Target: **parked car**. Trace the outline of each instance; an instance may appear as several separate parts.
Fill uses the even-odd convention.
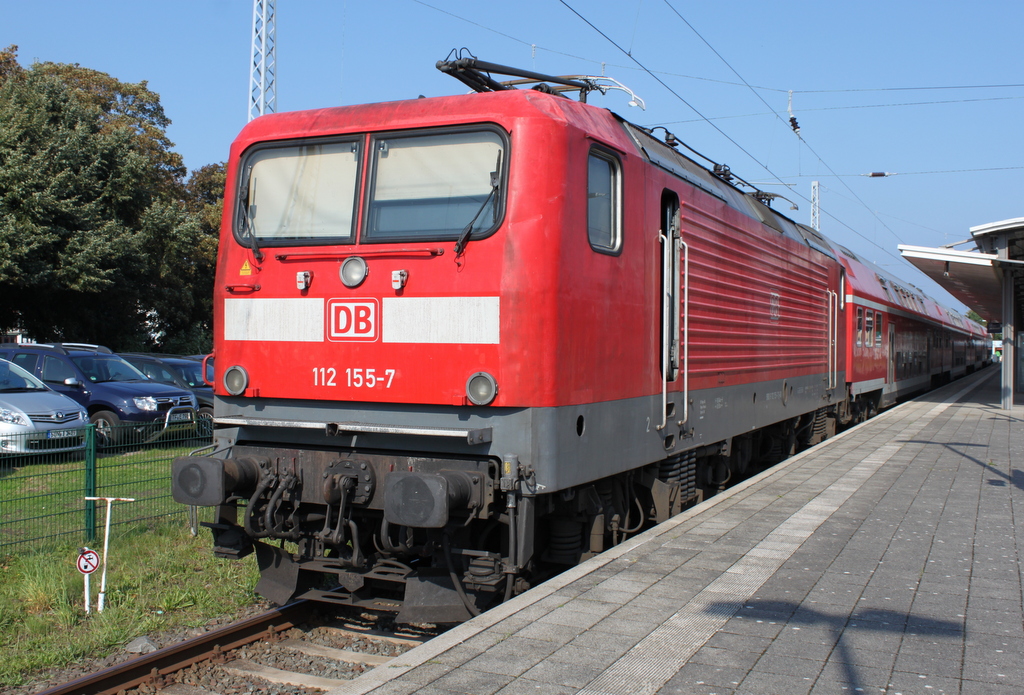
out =
[[[172,385],[192,392],[197,399],[200,424],[212,432],[213,404],[213,388],[203,381],[202,362],[192,357],[151,353],[120,353],[118,354],[150,378],[161,383]]]
[[[33,344],[0,345],[0,358],[7,359],[35,376],[52,389],[73,399],[88,411],[90,421],[96,425],[97,436],[102,444],[116,444],[128,429],[140,436],[152,438],[169,429],[190,428],[195,426],[197,401],[191,392],[154,381],[123,359],[102,346],[73,343]]]
[[[0,359],[0,454],[25,454],[70,451],[84,447],[84,428],[89,422],[87,411],[73,400],[50,389],[39,380],[20,367],[6,360]]]
[[[206,362],[206,371],[205,378],[208,385],[213,384],[215,371],[214,366],[214,357],[212,353],[208,355],[202,354],[188,356],[189,359],[199,360],[201,363],[205,358]]]

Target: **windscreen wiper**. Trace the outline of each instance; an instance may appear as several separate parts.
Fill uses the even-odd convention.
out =
[[[245,213],[242,219],[242,237],[248,237],[249,245],[257,262],[262,262],[264,255],[260,249],[255,230],[254,220],[256,212],[256,206],[248,202],[250,199],[250,184],[246,183],[245,187],[241,192],[241,197],[246,200]],[[255,196],[256,184],[256,180],[252,179],[251,185],[253,198]]]
[[[500,187],[500,182],[502,151],[498,150],[495,170],[490,173],[490,179],[491,189],[484,201],[473,217],[461,233],[455,246],[455,250],[456,258],[460,257],[464,251],[472,234],[474,225],[480,216],[494,198]],[[492,222],[497,220],[497,207],[495,204],[493,218]]]

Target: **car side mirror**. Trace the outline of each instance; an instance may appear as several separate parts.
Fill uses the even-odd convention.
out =
[[[68,378],[64,380],[64,384],[71,387],[78,388],[83,386],[82,382],[76,378],[72,377],[73,378]]]

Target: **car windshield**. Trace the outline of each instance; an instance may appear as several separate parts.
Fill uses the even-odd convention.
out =
[[[5,360],[0,360],[0,392],[17,392],[43,390],[49,390],[46,386],[33,376],[23,369],[12,363]]]
[[[145,381],[150,380],[145,375],[122,358],[113,355],[92,354],[86,355],[72,356],[72,360],[85,375],[88,380],[93,383],[116,381]]]
[[[173,385],[177,385],[177,381],[174,374],[170,368],[159,363],[154,362],[143,361],[132,365],[157,382]]]

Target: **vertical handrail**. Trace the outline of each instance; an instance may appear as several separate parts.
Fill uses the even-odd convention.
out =
[[[659,432],[667,427],[667,395],[669,376],[670,347],[671,343],[669,313],[670,309],[669,304],[670,297],[669,286],[671,280],[671,252],[666,235],[659,231],[659,241],[662,246],[662,276],[661,299],[662,313],[661,348],[661,376],[662,390],[661,409],[662,421],[656,428]]]
[[[839,311],[840,300],[837,292],[832,292],[833,312],[832,339],[830,349],[832,356],[831,389],[838,388],[838,333]]]
[[[826,389],[831,389],[832,375],[832,345],[833,339],[832,330],[833,324],[832,317],[833,307],[832,292],[826,289],[827,313],[827,342],[826,347],[827,357],[827,382]]]
[[[688,270],[689,258],[689,247],[680,237],[678,243],[682,249],[684,262],[683,271],[683,308],[682,312],[683,318],[683,358],[682,362],[683,374],[683,414],[681,422],[685,424],[688,420],[688,405],[689,401],[688,394],[689,390],[688,379],[689,375],[688,362],[689,336],[689,274]]]

